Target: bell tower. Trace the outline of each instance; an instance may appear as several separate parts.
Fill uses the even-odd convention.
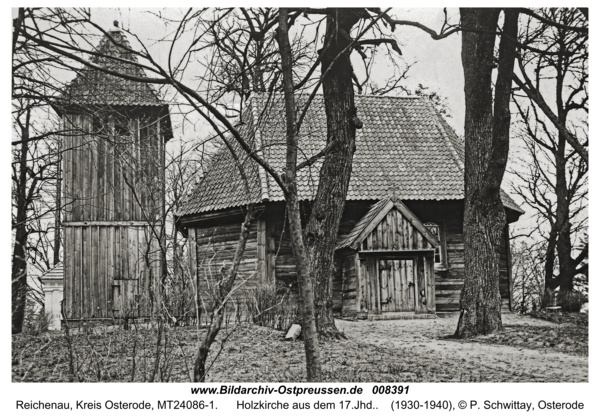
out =
[[[57,108],[66,134],[62,139],[64,208],[63,226],[64,254],[64,296],[63,307],[68,319],[129,318],[149,315],[160,294],[156,290],[164,269],[163,249],[165,144],[172,136],[169,109],[149,84],[117,77],[95,68],[85,67],[68,86]],[[136,77],[147,77],[136,60],[125,34],[116,26],[102,38],[90,61],[103,68]]]

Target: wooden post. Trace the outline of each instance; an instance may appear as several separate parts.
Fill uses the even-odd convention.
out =
[[[357,287],[356,296],[356,307],[357,313],[361,311],[362,302],[363,296],[362,289],[363,285],[362,272],[362,266],[361,261],[358,256],[358,253],[355,253],[354,258],[354,263],[356,279],[356,289]]]
[[[376,289],[377,303],[377,313],[380,314],[382,313],[382,309],[381,298],[382,300],[381,287],[380,271],[379,262],[379,258],[375,258],[375,269],[376,283],[377,291]]]
[[[425,285],[427,304],[427,310],[432,313],[435,312],[435,282],[434,265],[434,261],[433,252],[429,252],[425,257],[425,277],[426,281]]]

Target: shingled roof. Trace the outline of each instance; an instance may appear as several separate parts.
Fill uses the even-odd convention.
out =
[[[165,106],[151,86],[146,83],[127,80],[90,67],[84,67],[77,76],[66,88],[60,102],[73,105],[100,105],[123,106]],[[95,50],[96,54],[91,55],[90,62],[108,69],[139,77],[147,77],[143,69],[136,65],[138,61],[136,55],[130,52],[131,46],[124,33],[119,28],[115,28],[102,38]]]
[[[464,145],[429,101],[420,97],[389,97],[356,95],[355,99],[358,115],[364,124],[363,128],[356,131],[356,149],[347,200],[380,200],[395,191],[399,200],[463,200],[464,158]],[[252,187],[250,194],[245,193],[239,174],[227,148],[222,148],[213,158],[205,174],[178,214],[184,216],[240,206],[250,201],[284,201],[284,196],[277,184],[252,162],[245,161]],[[251,144],[275,169],[283,171],[285,164],[285,117],[282,94],[261,94],[252,96],[243,119],[243,129]],[[310,106],[300,132],[298,160],[303,160],[317,153],[324,147],[327,134],[323,95],[317,95]],[[316,192],[321,160],[298,173],[299,199],[311,200]],[[505,206],[522,213],[521,209],[504,193],[502,197]],[[299,109],[306,99],[306,95],[298,95]]]

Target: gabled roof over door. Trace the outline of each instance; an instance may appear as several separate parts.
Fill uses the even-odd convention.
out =
[[[337,246],[337,250],[347,248],[356,251],[407,251],[432,250],[440,245],[438,238],[400,201],[388,197],[376,203],[357,223],[351,232]]]

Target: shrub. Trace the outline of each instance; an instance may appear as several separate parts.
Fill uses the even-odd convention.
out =
[[[37,311],[29,310],[26,313],[23,326],[23,333],[30,335],[35,336],[48,331],[48,327],[50,323],[50,315],[46,313],[43,309],[38,309]]]
[[[268,284],[249,289],[245,292],[246,315],[249,321],[256,324],[280,330],[287,330],[298,318],[298,313],[297,296],[291,292],[289,288],[284,287],[272,284]]]
[[[549,290],[550,289],[544,289],[544,291],[542,295],[541,293],[540,300],[540,308],[542,309],[548,307],[556,306],[557,302],[556,297],[554,292]]]

